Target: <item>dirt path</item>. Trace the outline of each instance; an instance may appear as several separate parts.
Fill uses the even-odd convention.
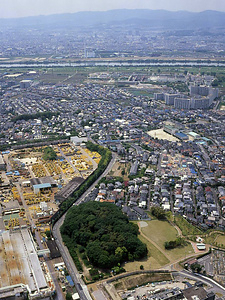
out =
[[[180,237],[184,237],[181,230],[176,224],[171,221],[168,222],[177,230],[179,238]]]
[[[142,236],[156,247],[169,261],[170,263],[171,261],[171,259],[164,250],[159,247],[156,243],[145,235],[141,230],[140,222],[138,222],[139,231]]]

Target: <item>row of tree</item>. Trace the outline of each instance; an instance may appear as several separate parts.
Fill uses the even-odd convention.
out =
[[[23,120],[27,121],[28,120],[32,120],[40,118],[43,120],[47,119],[51,119],[54,116],[56,116],[60,114],[57,112],[53,112],[47,111],[45,112],[38,112],[34,114],[25,114],[19,115],[12,119],[14,120],[11,121],[15,122],[19,120]]]

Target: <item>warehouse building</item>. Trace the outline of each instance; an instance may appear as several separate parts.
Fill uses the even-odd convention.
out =
[[[57,185],[56,181],[50,176],[46,176],[46,177],[37,178],[33,178],[30,180],[30,184],[33,189],[35,194],[37,194],[42,190],[51,189],[52,187],[56,187]]]
[[[34,243],[31,235],[27,228],[23,228],[23,229],[10,232],[11,231],[5,231],[0,234],[0,249],[3,249],[0,253],[0,299],[14,299],[15,295],[20,296],[22,300],[28,293],[30,299],[37,297],[40,299],[44,296],[49,296],[51,292],[47,284],[46,279],[36,252]]]
[[[73,193],[81,184],[84,180],[82,177],[75,177],[57,193],[55,195],[55,201],[59,203],[63,202],[64,201],[73,194]]]

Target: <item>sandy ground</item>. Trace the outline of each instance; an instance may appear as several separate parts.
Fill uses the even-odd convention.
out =
[[[163,129],[156,129],[158,130],[154,130],[147,132],[148,134],[149,135],[154,138],[163,139],[170,141],[178,141],[180,140],[175,137],[163,131]]]
[[[98,290],[94,292],[93,291],[92,296],[95,298],[93,299],[100,300],[107,300],[107,299],[101,290]]]
[[[28,158],[20,159],[21,162],[26,164],[27,166],[27,164],[30,165],[32,163],[33,164],[37,162],[37,158],[35,157],[31,157],[33,158]]]
[[[147,225],[149,224],[143,221],[140,221],[139,223],[141,228],[149,226]]]

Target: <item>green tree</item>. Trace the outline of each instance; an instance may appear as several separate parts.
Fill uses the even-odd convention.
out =
[[[43,151],[44,153],[42,157],[44,160],[56,160],[57,156],[57,155],[53,148],[49,146],[45,148],[44,149]]]
[[[72,295],[71,293],[67,292],[66,296],[66,300],[73,300]]]

